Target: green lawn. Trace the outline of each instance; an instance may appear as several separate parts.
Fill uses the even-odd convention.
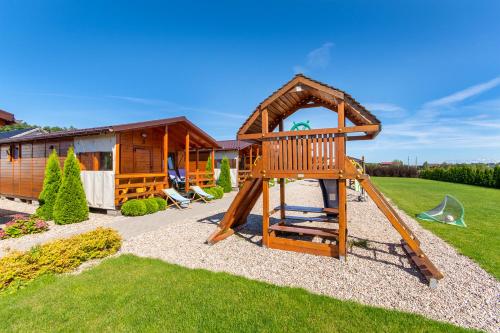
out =
[[[140,258],[128,255],[107,260],[96,267],[76,276],[45,276],[36,280],[25,288],[14,293],[0,296],[0,316],[1,330],[22,332],[41,331],[87,331],[94,332],[109,331],[216,332],[282,332],[286,331],[303,332],[435,332],[442,331],[451,332],[466,331],[454,326],[426,319],[421,316],[365,306],[352,302],[346,302],[311,294],[301,289],[279,287],[223,273],[215,273],[203,270],[191,270],[157,260]]]
[[[373,177],[372,179],[376,186],[400,208],[412,216],[435,207],[439,204],[446,194],[450,194],[462,201],[465,211],[465,222],[468,228],[462,228],[433,222],[419,221],[423,227],[430,230],[456,248],[461,253],[471,258],[498,279],[500,278],[500,190],[467,185],[420,179],[381,177]]]

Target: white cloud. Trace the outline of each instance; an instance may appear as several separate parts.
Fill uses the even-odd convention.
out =
[[[401,116],[405,113],[405,109],[395,104],[389,103],[366,103],[362,104],[370,111],[375,112],[380,112],[387,116]]]
[[[500,77],[497,77],[492,80],[469,87],[465,89],[444,97],[428,102],[424,104],[424,108],[431,108],[451,105],[455,103],[460,102],[494,88],[500,85]]]
[[[295,73],[306,73],[312,70],[318,69],[322,69],[326,68],[329,64],[331,59],[331,49],[335,44],[331,42],[325,42],[322,46],[311,51],[307,54],[306,61],[306,65],[297,65],[292,68]]]

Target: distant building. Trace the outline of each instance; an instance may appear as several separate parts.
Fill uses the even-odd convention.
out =
[[[33,135],[42,134],[46,133],[43,129],[35,127],[36,128],[30,128],[20,129],[8,131],[0,132],[0,140],[5,139],[16,138],[28,135]]]
[[[0,127],[8,125],[13,124],[16,122],[14,115],[14,114],[4,111],[0,109]]]

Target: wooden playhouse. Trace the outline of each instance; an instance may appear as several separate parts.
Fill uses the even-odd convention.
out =
[[[262,224],[262,243],[264,247],[335,257],[345,261],[347,253],[347,193],[346,184],[347,180],[357,180],[400,235],[403,248],[415,266],[421,271],[432,287],[436,286],[438,281],[443,276],[421,249],[419,240],[374,185],[369,178],[346,153],[346,141],[374,139],[381,130],[381,124],[378,119],[347,93],[301,75],[297,75],[291,80],[262,102],[242,125],[237,134],[238,140],[245,140],[259,145],[261,154],[255,163],[249,176],[242,186],[216,230],[206,241],[210,244],[214,244],[232,235],[236,230],[247,222],[247,217],[262,193],[263,199]],[[300,179],[319,179],[323,191],[325,207],[321,208],[290,206],[285,204],[285,178]],[[285,131],[283,121],[299,109],[322,107],[337,113],[338,122],[331,127],[311,130]],[[313,220],[327,223],[336,227],[311,227],[293,224],[295,217],[287,216],[287,211],[315,212],[324,214],[323,216],[311,218],[306,215],[299,220]],[[279,178],[280,194],[280,205],[275,208],[269,207],[269,179]],[[317,242],[301,239],[297,236],[321,237],[325,242]],[[280,214],[279,223],[270,224],[270,216],[276,213]],[[350,121],[353,126],[346,126],[346,120]]]

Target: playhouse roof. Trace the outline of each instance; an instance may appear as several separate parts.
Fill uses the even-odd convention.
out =
[[[298,74],[277,90],[257,106],[255,110],[239,129],[238,135],[261,133],[262,129],[261,115],[261,111],[267,108],[268,112],[269,132],[271,132],[278,126],[280,121],[302,108],[317,106],[322,106],[331,109],[335,111],[339,100],[344,100],[345,104],[345,116],[355,125],[380,125],[380,121],[371,113],[351,96],[345,92],[328,85],[307,77],[302,74]]]

